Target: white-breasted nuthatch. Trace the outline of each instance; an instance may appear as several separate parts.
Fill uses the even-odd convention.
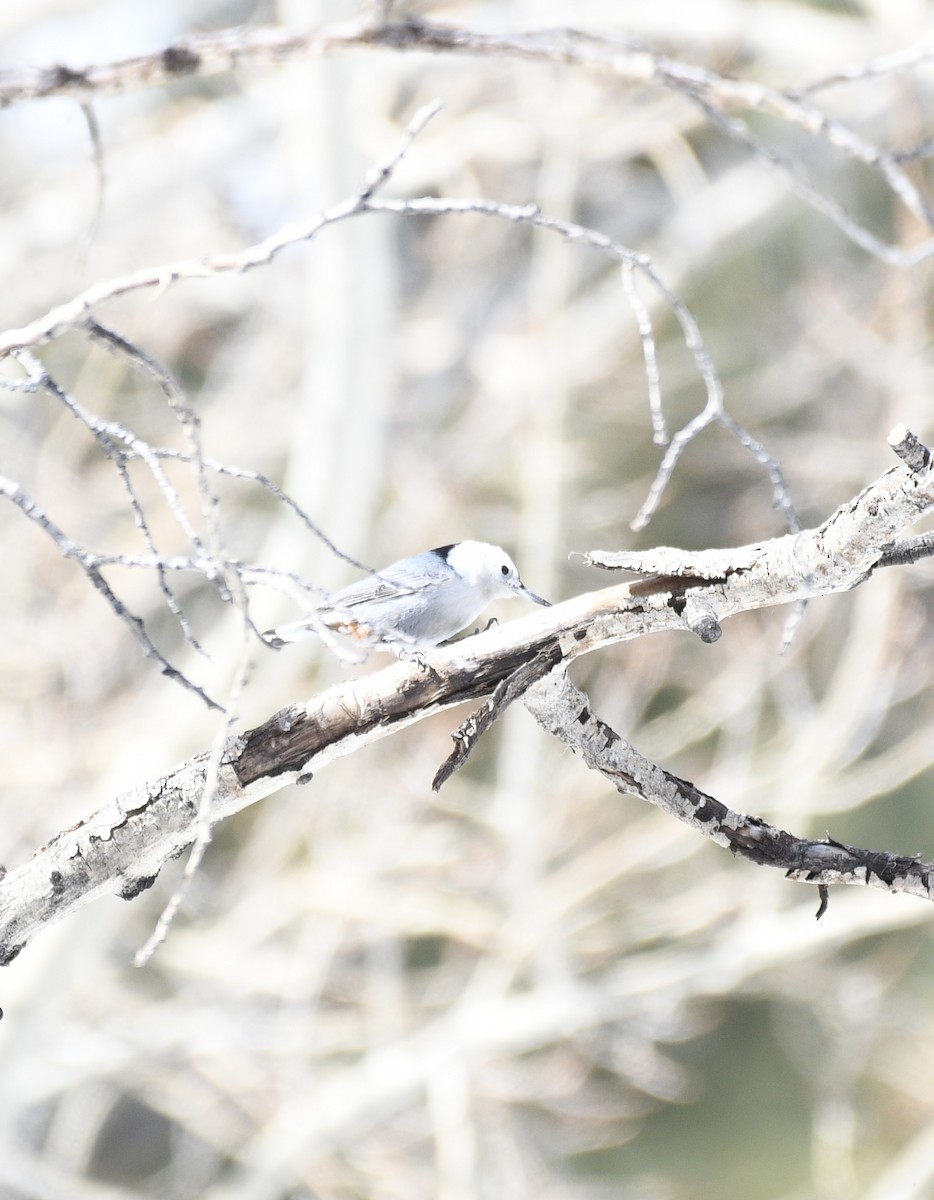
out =
[[[466,628],[495,599],[521,595],[542,606],[551,604],[525,587],[511,558],[499,547],[478,541],[466,541],[429,550],[394,563],[341,590],[302,619],[266,632],[271,644],[278,646],[316,636],[324,629],[353,636],[378,648],[421,649],[433,647]]]

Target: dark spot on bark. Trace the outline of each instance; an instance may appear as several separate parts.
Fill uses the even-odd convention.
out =
[[[575,640],[580,641],[584,640],[587,636],[587,628],[582,628],[574,631],[573,636]]]
[[[602,721],[598,719],[596,723],[598,731],[603,740],[604,748],[607,748],[619,740],[618,736],[614,730]]]
[[[23,948],[24,944],[20,943],[12,946],[6,946],[0,945],[0,966],[5,966],[14,960]]]
[[[713,803],[709,802],[713,799],[700,792],[701,803],[696,803],[695,796],[687,795],[686,798],[695,803],[695,813],[698,820],[702,822],[714,822],[718,820],[720,815]],[[681,795],[685,795],[683,791]]]
[[[149,877],[142,877],[126,883],[119,893],[120,898],[126,900],[131,900],[144,891],[152,887],[157,877],[158,876],[154,875]]]
[[[50,881],[53,895],[58,896],[62,895],[65,889],[64,882],[64,877],[61,872],[57,870],[53,870],[50,874]]]
[[[169,74],[181,74],[193,72],[198,68],[201,62],[201,56],[184,45],[174,45],[166,48],[161,55],[163,67]]]
[[[618,790],[626,790],[637,796],[641,796],[642,792],[637,782],[633,776],[621,770],[606,771],[616,781]]]
[[[429,30],[422,22],[414,18],[408,18],[385,25],[376,26],[372,30],[365,32],[362,40],[369,40],[393,47],[405,47],[423,39],[426,33],[435,33],[434,29]]]
[[[53,87],[58,88],[62,88],[74,85],[81,85],[87,83],[87,76],[86,72],[73,69],[62,64],[57,64],[52,68],[53,82]]]

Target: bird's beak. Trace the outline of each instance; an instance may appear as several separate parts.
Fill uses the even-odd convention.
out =
[[[524,596],[539,605],[546,606],[552,606],[551,602],[530,591],[524,584],[520,584],[516,589],[517,593]]]

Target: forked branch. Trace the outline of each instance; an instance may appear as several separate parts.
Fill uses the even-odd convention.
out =
[[[697,597],[718,624],[733,613],[842,591],[867,581],[909,527],[934,508],[934,473],[915,438],[901,426],[889,438],[899,456],[920,467],[895,466],[816,529],[737,549],[688,555],[670,549],[621,559],[611,565],[664,573],[573,598],[543,612],[503,625],[360,679],[346,681],[307,701],[287,706],[257,728],[228,738],[219,757],[203,754],[113,802],[78,826],[63,832],[0,881],[0,963],[7,963],[46,925],[100,894],[115,893],[129,899],[151,883],[163,865],[196,839],[203,789],[212,787],[211,822],[216,823],[287,784],[308,781],[328,763],[441,710],[492,696],[505,703],[517,698],[516,680],[526,684],[525,703],[544,727],[577,750],[620,789],[638,794],[755,862],[777,867],[806,882],[871,884],[932,899],[929,865],[911,859],[798,838],[740,813],[644,759],[591,713],[587,699],[567,681],[563,665],[584,654],[648,633],[695,630],[688,615]],[[593,553],[590,561],[609,566],[611,555]]]

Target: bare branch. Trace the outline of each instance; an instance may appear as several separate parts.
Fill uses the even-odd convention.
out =
[[[877,567],[901,566],[910,565],[926,558],[934,556],[934,534],[929,533],[910,538],[896,541],[888,551],[877,562]]]
[[[301,226],[288,225],[272,236],[237,253],[182,260],[151,269],[145,269],[92,286],[69,301],[57,306],[25,327],[6,331],[0,337],[0,358],[40,345],[67,329],[84,328],[145,366],[160,383],[173,404],[178,405],[178,390],[168,372],[138,348],[100,324],[95,314],[97,309],[108,301],[124,295],[156,288],[161,292],[171,284],[183,279],[208,278],[229,273],[244,273],[258,266],[270,263],[283,249],[314,238],[323,228],[373,208],[373,193],[385,183],[402,160],[413,140],[440,108],[435,100],[416,112],[397,148],[386,160],[371,171],[358,193]],[[192,410],[188,407],[182,416],[194,418]]]
[[[106,166],[99,124],[95,110],[92,103],[86,101],[81,103],[81,109],[87,128],[92,150],[96,182],[96,192],[94,210],[87,232],[84,237],[80,253],[80,260],[83,266],[99,230],[103,216],[107,184]]]
[[[887,243],[848,215],[841,204],[812,185],[798,159],[763,142],[732,111],[738,109],[771,115],[820,139],[878,173],[904,206],[933,230],[934,208],[901,167],[902,155],[882,149],[839,120],[818,109],[807,97],[828,87],[921,66],[930,59],[931,50],[914,48],[793,89],[780,90],[760,83],[727,78],[697,64],[682,62],[619,38],[601,37],[568,28],[509,33],[484,33],[465,28],[436,25],[415,19],[387,22],[385,6],[360,20],[301,34],[270,28],[234,28],[182,39],[158,53],[78,69],[62,65],[0,73],[0,108],[52,95],[70,95],[83,104],[97,96],[140,87],[162,87],[182,77],[203,77],[248,66],[280,62],[298,56],[316,56],[361,46],[403,51],[518,59],[577,67],[642,86],[652,84],[685,97],[725,134],[778,171],[796,194],[823,214],[857,245],[892,265],[911,267],[934,253],[934,238],[907,249]]]
[[[824,215],[848,238],[868,253],[891,265],[906,268],[916,266],[934,253],[934,238],[907,250],[886,242],[850,216],[839,202],[819,190],[809,179],[802,165],[791,155],[765,144],[751,133],[744,122],[721,111],[708,90],[689,88],[693,100],[715,126],[781,175],[798,197]],[[878,169],[890,187],[910,211],[924,222],[929,229],[934,228],[934,215],[928,202],[910,181],[893,154],[881,151],[865,142],[839,123],[796,103],[783,94],[757,85],[741,85],[735,99],[749,99],[751,107],[791,118],[809,132],[822,136],[866,165]]]
[[[787,527],[793,532],[800,530],[800,522],[778,460],[766,450],[762,444],[723,410],[722,397],[717,397],[713,403],[709,400],[704,409],[681,428],[673,437],[660,464],[645,500],[629,526],[636,532],[647,526],[655,512],[682,456],[690,444],[711,424],[718,424],[733,436],[766,470],[772,483],[774,506],[783,513]]]
[[[270,65],[297,56],[315,56],[359,41],[366,26],[360,21],[301,35],[281,29],[237,27],[189,37],[174,43],[159,52],[76,69],[62,64],[39,68],[6,69],[0,75],[0,108],[54,96],[70,96],[83,103],[92,98],[142,88],[164,87],[182,78],[203,78],[251,65]]]
[[[328,763],[453,705],[498,694],[500,705],[512,697],[510,682],[527,683],[523,668],[535,662],[532,672],[647,633],[691,628],[691,601],[698,601],[717,623],[737,612],[845,590],[866,581],[899,531],[934,509],[934,473],[915,474],[898,465],[841,508],[819,528],[734,550],[689,555],[664,548],[644,555],[591,554],[591,562],[644,571],[671,565],[671,573],[585,595],[364,677],[344,682],[303,703],[292,704],[245,734],[227,738],[220,753],[200,755],[161,778],[120,798],[80,825],[63,833],[0,882],[0,962],[8,962],[41,928],[97,895],[113,892],[129,897],[150,884],[162,865],[199,837],[199,822],[215,823],[290,782],[307,782]],[[858,850],[836,842],[808,842],[738,814],[645,760],[596,758],[592,762],[641,795],[669,798],[672,812],[755,861],[781,867],[810,882],[867,882],[931,898],[927,867],[915,860]],[[565,706],[577,709],[565,720],[547,714],[545,701],[527,692],[527,703],[559,737],[593,756],[594,747],[621,747],[621,740],[583,709],[574,692],[554,674],[536,686],[544,693],[557,689]],[[201,810],[203,796],[210,795],[210,812]]]
[[[415,139],[435,116],[441,111],[442,101],[437,98],[418,109],[408,124],[404,136],[391,156],[368,173],[365,179],[364,187],[360,194],[360,199],[369,200],[389,181],[393,173],[407,153]]]
[[[635,594],[647,594],[674,578],[687,586],[709,585],[730,590],[737,574],[759,577],[765,590],[770,587],[764,575],[772,573],[785,602],[826,594],[825,584],[831,576],[838,582],[831,590],[842,590],[860,583],[896,547],[898,531],[928,512],[932,481],[929,452],[912,451],[911,460],[923,465],[920,471],[895,467],[817,529],[735,549],[688,552],[664,546],[642,553],[592,551],[584,557],[589,564],[607,569],[631,571],[651,577],[633,588]],[[888,437],[897,450],[918,440],[900,425]],[[782,582],[794,574],[800,585],[789,595]],[[889,489],[894,485],[898,498]],[[718,605],[719,616],[726,615]]]
[[[785,95],[792,99],[800,99],[838,86],[871,80],[926,65],[934,58],[934,50],[926,43],[888,54],[866,62],[837,70],[830,74],[810,81],[796,88],[786,89]]]
[[[561,657],[557,647],[552,646],[526,662],[499,684],[482,707],[468,717],[451,736],[455,744],[455,748],[436,773],[432,781],[432,790],[437,792],[451,776],[465,764],[478,740],[502,714],[509,705],[519,698],[538,680],[555,666]]]
[[[182,280],[210,278],[227,273],[243,273],[273,260],[283,249],[313,238],[324,228],[355,214],[359,209],[359,199],[354,197],[300,227],[287,226],[276,234],[236,254],[227,254],[182,260],[152,268],[146,268],[93,285],[70,300],[54,307],[43,316],[18,329],[8,330],[0,336],[0,357],[28,347],[38,346],[68,329],[84,326],[100,306],[117,297],[152,289],[163,291],[171,285]]]
[[[653,431],[653,441],[658,445],[668,445],[669,433],[663,410],[660,374],[655,337],[650,311],[639,295],[633,262],[627,261],[622,264],[621,275],[624,290],[634,315],[639,333],[643,356],[644,370],[648,388],[648,398]]]
[[[77,562],[93,585],[105,598],[118,618],[128,626],[145,656],[159,663],[163,674],[198,695],[208,707],[221,711],[222,707],[201,688],[171,664],[152,642],[142,620],[128,609],[114,592],[102,575],[100,563],[68,537],[24,491],[14,480],[0,476],[0,495],[4,495],[53,540],[63,556]]]
[[[563,670],[555,671],[528,691],[523,703],[542,726],[582,756],[587,766],[603,775],[623,794],[636,794],[692,827],[712,841],[757,864],[784,870],[790,879],[822,886],[833,884],[854,884],[872,886],[934,900],[934,865],[918,859],[852,847],[830,839],[819,841],[801,838],[771,826],[760,818],[742,814],[643,757],[638,751],[592,713],[587,696],[572,684]]]
[[[178,491],[166,476],[158,457],[147,442],[118,422],[101,419],[83,406],[61,385],[55,380],[35,356],[21,350],[16,357],[30,373],[31,377],[80,421],[92,435],[105,456],[119,464],[129,452],[145,462],[158,486],[168,508],[181,530],[200,554],[205,553],[203,544],[194,526]],[[127,477],[123,472],[120,477],[125,481]]]
[[[929,466],[931,461],[931,454],[927,447],[902,423],[893,428],[889,435],[888,440],[892,449],[905,465],[912,471],[916,473],[926,470]]]
[[[134,956],[134,966],[144,966],[165,939],[203,860],[212,839],[212,829],[215,822],[214,805],[221,787],[221,772],[230,733],[238,718],[239,706],[252,664],[252,633],[256,631],[249,618],[248,606],[241,581],[234,576],[237,591],[236,606],[241,618],[239,625],[240,633],[239,659],[232,683],[225,700],[223,715],[207,759],[203,786],[198,797],[198,805],[194,828],[195,834],[182,877],[162,912],[151,935]]]
[[[654,341],[647,308],[635,288],[634,275],[641,275],[663,300],[680,324],[684,340],[705,387],[706,401],[702,412],[685,424],[672,439],[645,502],[633,522],[633,528],[644,528],[656,509],[684,450],[709,424],[718,423],[766,468],[772,482],[775,507],[782,511],[790,530],[798,529],[797,516],[780,467],[764,447],[725,412],[722,384],[695,317],[681,297],[665,282],[648,257],[589,227],[547,216],[534,205],[509,205],[481,198],[456,199],[437,197],[405,199],[380,198],[372,193],[387,181],[418,133],[438,110],[436,101],[417,111],[399,146],[383,164],[370,173],[361,191],[302,227],[289,226],[263,241],[234,254],[186,260],[97,284],[24,327],[0,334],[0,358],[9,353],[23,357],[27,348],[37,345],[72,327],[86,328],[147,367],[173,399],[171,389],[165,382],[167,374],[141,351],[102,326],[94,313],[109,300],[131,292],[165,286],[174,281],[248,270],[270,262],[284,247],[312,239],[328,225],[368,213],[389,213],[403,217],[429,215],[487,216],[537,228],[612,257],[621,267],[622,286],[632,307],[642,345],[655,441],[663,440],[668,435],[663,416]],[[198,433],[186,426],[192,437]]]

